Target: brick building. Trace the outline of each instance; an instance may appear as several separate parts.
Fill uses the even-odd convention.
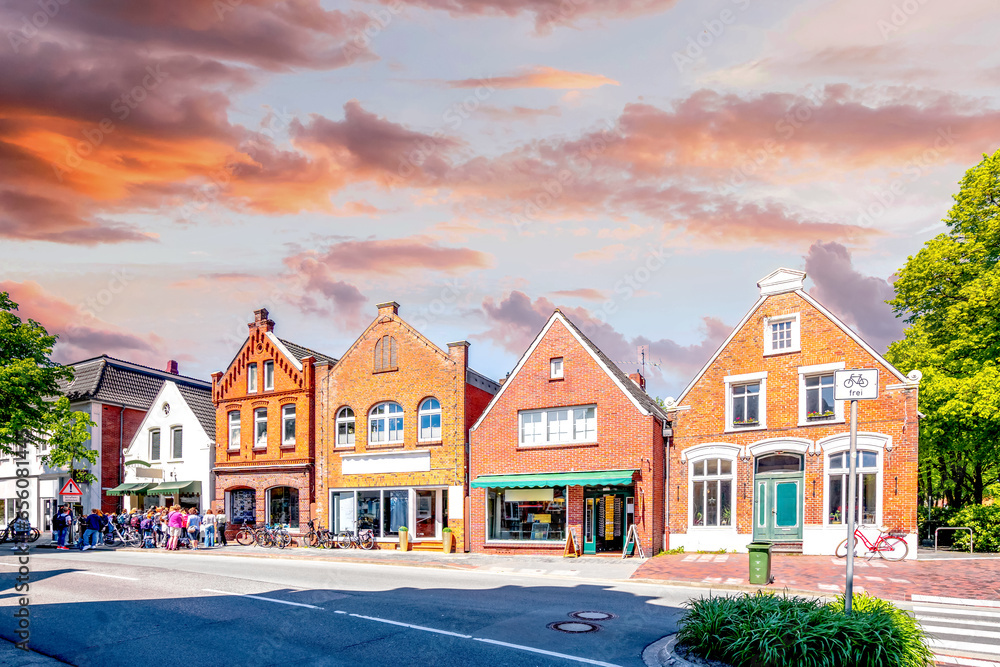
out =
[[[243,522],[289,524],[291,532],[305,530],[314,500],[315,426],[314,411],[316,363],[336,363],[335,359],[277,337],[267,309],[254,311],[255,319],[249,325],[248,337],[226,370],[212,374],[212,398],[216,409],[215,510],[224,508],[231,530]]]
[[[759,281],[760,297],[724,343],[675,402],[667,402],[674,433],[668,464],[669,546],[691,550],[744,549],[750,541],[772,541],[780,550],[829,555],[846,536],[849,430],[849,415],[845,418],[845,401],[833,401],[833,373],[837,369],[876,368],[879,372],[879,399],[859,402],[857,475],[859,494],[857,521],[863,526],[885,525],[909,534],[910,556],[915,557],[918,420],[917,403],[919,373],[902,374],[803,289],[805,273],[781,268]]]
[[[627,376],[561,312],[556,309],[471,431],[471,484],[472,550],[496,553],[562,553],[568,531],[574,530],[583,553],[621,552],[629,527],[634,524],[647,556],[662,548],[664,523],[664,433],[666,414],[645,392],[641,375]]]
[[[468,430],[500,386],[468,367],[468,342],[449,343],[445,352],[401,319],[397,302],[378,304],[378,315],[338,362],[318,362],[316,378],[318,435],[317,502],[320,517],[333,531],[373,528],[380,543],[399,544],[399,528],[406,525],[411,543],[440,547],[443,527],[451,527],[460,550],[464,544]]]

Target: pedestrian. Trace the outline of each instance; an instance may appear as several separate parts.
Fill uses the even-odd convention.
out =
[[[64,550],[69,549],[66,546],[66,540],[72,518],[71,514],[68,514],[66,505],[61,505],[52,519],[53,538],[57,545],[57,549]]]
[[[156,542],[154,532],[154,513],[150,510],[142,519],[139,523],[140,530],[142,531],[142,548],[155,548]]]
[[[84,537],[88,528],[88,515],[84,515],[81,508],[81,513],[77,519],[77,548],[82,550],[85,545]]]
[[[105,533],[108,529],[110,523],[107,517],[103,512],[103,510],[96,510],[98,517],[99,525],[98,539],[101,546],[105,546]]]
[[[201,523],[201,518],[196,508],[192,507],[188,512],[187,523],[186,529],[190,540],[190,548],[197,550],[198,548]]]
[[[86,528],[83,534],[83,541],[82,550],[95,549],[103,526],[102,517],[100,514],[100,510],[95,508],[85,519]]]
[[[216,517],[212,510],[207,509],[203,518],[203,523],[205,539],[205,547],[210,548],[215,546]]]
[[[167,550],[177,550],[179,541],[184,529],[184,516],[179,505],[173,505],[167,517],[167,523],[169,532],[169,536]]]
[[[216,532],[219,541],[223,547],[227,547],[226,532],[226,517],[222,509],[218,509],[216,515]]]
[[[166,548],[169,541],[169,529],[167,521],[167,514],[164,508],[158,508],[154,515],[156,523],[157,535],[157,546]]]

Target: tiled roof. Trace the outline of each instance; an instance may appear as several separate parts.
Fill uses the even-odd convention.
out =
[[[143,410],[148,410],[162,387],[164,380],[174,381],[179,387],[186,387],[211,392],[211,383],[189,377],[177,375],[103,355],[69,365],[74,369],[75,375],[73,382],[60,382],[61,391],[73,402],[87,400],[112,403]]]
[[[214,441],[216,434],[216,412],[212,400],[211,389],[205,390],[179,384],[178,389],[185,401],[192,410],[208,436]]]
[[[645,409],[663,419],[667,419],[667,415],[664,409],[650,396],[630,379],[627,374],[623,371],[594,344],[563,312],[564,321],[577,333],[580,338],[598,357],[602,362],[618,379],[625,388]]]
[[[338,359],[296,344],[284,339],[279,339],[294,356],[300,361],[307,357],[313,356],[317,362],[323,362],[336,363]]]

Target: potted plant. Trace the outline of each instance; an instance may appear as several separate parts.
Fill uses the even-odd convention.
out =
[[[452,553],[453,543],[453,538],[452,531],[450,527],[445,527],[442,532],[443,546],[443,552],[447,554],[448,553]]]
[[[399,530],[399,547],[401,551],[408,551],[409,549],[408,530],[406,526],[400,526],[398,530]]]

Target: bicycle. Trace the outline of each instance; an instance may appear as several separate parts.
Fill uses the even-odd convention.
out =
[[[243,546],[249,546],[257,542],[255,529],[244,520],[235,538],[237,543]]]
[[[370,550],[375,547],[376,541],[372,528],[363,528],[356,531],[343,530],[338,535],[338,546],[343,549],[354,547],[360,548],[366,550]]]
[[[13,533],[9,524],[0,535],[0,544],[9,541],[14,543]],[[40,538],[41,534],[40,530],[34,527],[30,527],[27,542],[34,542]]]
[[[132,527],[128,526],[124,526],[124,533],[118,525],[111,523],[108,530],[104,536],[104,541],[107,546],[113,547],[119,541],[126,546],[135,548],[141,545],[143,541],[142,535]]]
[[[898,561],[904,559],[908,553],[908,546],[905,540],[901,537],[888,534],[889,529],[885,526],[879,526],[879,537],[872,543],[858,527],[854,532],[855,540],[855,556],[861,555],[857,551],[862,544],[866,547],[869,561],[877,553],[880,557],[890,561]],[[848,548],[848,539],[844,539],[837,547],[835,551],[836,556],[840,558],[846,557]]]
[[[265,525],[254,532],[255,537],[259,546],[266,548],[276,547],[283,549],[291,544],[291,536],[283,525],[269,526]]]
[[[857,384],[857,386],[863,388],[868,385],[868,380],[864,378],[861,374],[856,373],[849,376],[843,383],[845,388],[849,388]]]
[[[309,531],[304,538],[305,545],[309,547],[322,548],[333,548],[335,541],[330,531],[326,529],[316,528],[314,520],[308,520]]]

